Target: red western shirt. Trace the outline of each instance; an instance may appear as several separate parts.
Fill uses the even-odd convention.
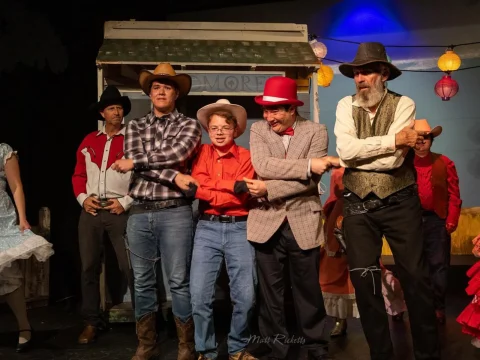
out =
[[[128,210],[133,200],[128,194],[131,172],[123,173],[118,172],[111,169],[111,165],[118,159],[125,159],[123,150],[125,127],[112,137],[108,137],[104,129],[92,132],[85,137],[78,149],[76,155],[77,161],[72,179],[73,189],[78,202],[82,206],[85,199],[90,195],[94,195],[100,198],[105,198],[109,199],[114,198],[118,200],[125,210]]]
[[[220,157],[212,144],[203,144],[200,149],[199,153],[193,164],[191,175],[200,183],[196,193],[196,198],[200,200],[199,207],[200,213],[219,215],[241,216],[248,215],[249,210],[248,205],[249,193],[246,193],[238,195],[234,193],[234,185],[236,181],[242,181],[244,177],[253,179],[255,175],[251,162],[249,150],[239,146],[234,143],[227,153]]]
[[[422,208],[428,211],[435,211],[439,202],[443,200],[438,199],[433,196],[434,189],[432,181],[432,172],[433,166],[432,157],[428,155],[422,158],[415,154],[414,164],[417,172],[417,181],[419,194]],[[454,162],[444,155],[439,155],[439,159],[445,164],[446,170],[446,175],[447,203],[445,204],[447,212],[446,222],[457,226],[460,215],[462,201],[460,197],[459,184],[459,180]]]

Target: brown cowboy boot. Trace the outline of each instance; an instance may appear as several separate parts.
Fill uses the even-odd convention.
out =
[[[153,312],[143,316],[136,324],[136,330],[139,343],[135,354],[131,360],[149,360],[159,355],[159,350],[156,343],[157,338],[156,329],[156,313]]]
[[[91,325],[87,325],[79,336],[78,341],[79,344],[89,344],[96,341],[97,335],[97,328]]]
[[[249,352],[244,349],[244,350],[238,352],[232,355],[229,355],[229,360],[260,360],[249,353]]]
[[[179,343],[178,348],[178,353],[177,360],[195,360],[194,330],[194,326],[193,319],[189,318],[184,324],[179,319],[175,317],[175,321]]]

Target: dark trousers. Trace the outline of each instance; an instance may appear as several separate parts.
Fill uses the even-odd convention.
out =
[[[436,310],[444,311],[447,286],[448,271],[450,263],[451,237],[447,232],[445,219],[441,219],[435,212],[424,212],[422,217],[423,225],[424,254],[429,267],[431,281],[433,285],[434,301]]]
[[[440,360],[438,332],[434,308],[432,290],[427,265],[423,257],[422,212],[418,196],[413,196],[396,204],[371,212],[344,217],[343,225],[347,248],[347,254],[352,283],[354,287],[362,325],[369,346],[372,360],[390,360],[394,358],[388,320],[381,288],[381,273],[378,268],[382,247],[382,234],[386,238],[394,256],[398,277],[402,286],[409,314],[415,358],[417,360]],[[351,193],[343,199],[345,208],[352,202],[361,202],[359,198]]]
[[[286,221],[268,242],[263,244],[255,244],[259,283],[259,328],[262,339],[273,350],[269,356],[281,359],[286,359],[290,345],[300,344],[314,357],[320,357],[326,354],[328,349],[322,337],[326,313],[318,279],[320,254],[318,248],[303,250],[299,247],[288,223]],[[284,294],[285,288],[284,269],[288,262],[290,282],[292,289],[298,332],[298,336],[289,336],[286,324],[284,304]]]
[[[115,251],[121,274],[127,279],[132,295],[133,293],[133,279],[132,272],[130,268],[126,251],[124,238],[128,215],[125,213],[118,215],[102,210],[98,211],[96,216],[89,214],[83,209],[79,221],[78,231],[79,233],[79,247],[82,266],[81,280],[82,294],[82,315],[86,324],[101,327],[105,326],[104,325],[100,315],[100,291],[99,284],[101,269],[101,257],[103,250],[104,233],[107,233]]]

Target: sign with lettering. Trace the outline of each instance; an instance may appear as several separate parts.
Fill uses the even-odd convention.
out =
[[[190,75],[192,79],[192,87],[189,95],[234,95],[241,96],[250,95],[250,96],[262,94],[266,80],[271,77],[276,76],[285,76],[284,72],[231,72],[185,71],[177,71],[177,73],[185,73]]]

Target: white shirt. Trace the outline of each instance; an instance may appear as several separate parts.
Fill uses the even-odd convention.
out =
[[[388,131],[387,135],[368,137],[360,140],[357,136],[357,131],[352,114],[352,106],[360,107],[357,101],[352,103],[352,96],[346,96],[338,102],[336,113],[336,121],[334,131],[336,138],[336,150],[339,156],[341,166],[348,168],[355,168],[363,170],[384,171],[400,167],[404,162],[403,150],[395,148],[395,134],[399,132],[409,124],[410,120],[415,119],[416,114],[416,110],[414,101],[408,97],[402,96],[398,102],[393,121]],[[372,124],[375,115],[376,114],[364,108],[368,113]],[[361,164],[356,163],[361,160]]]

